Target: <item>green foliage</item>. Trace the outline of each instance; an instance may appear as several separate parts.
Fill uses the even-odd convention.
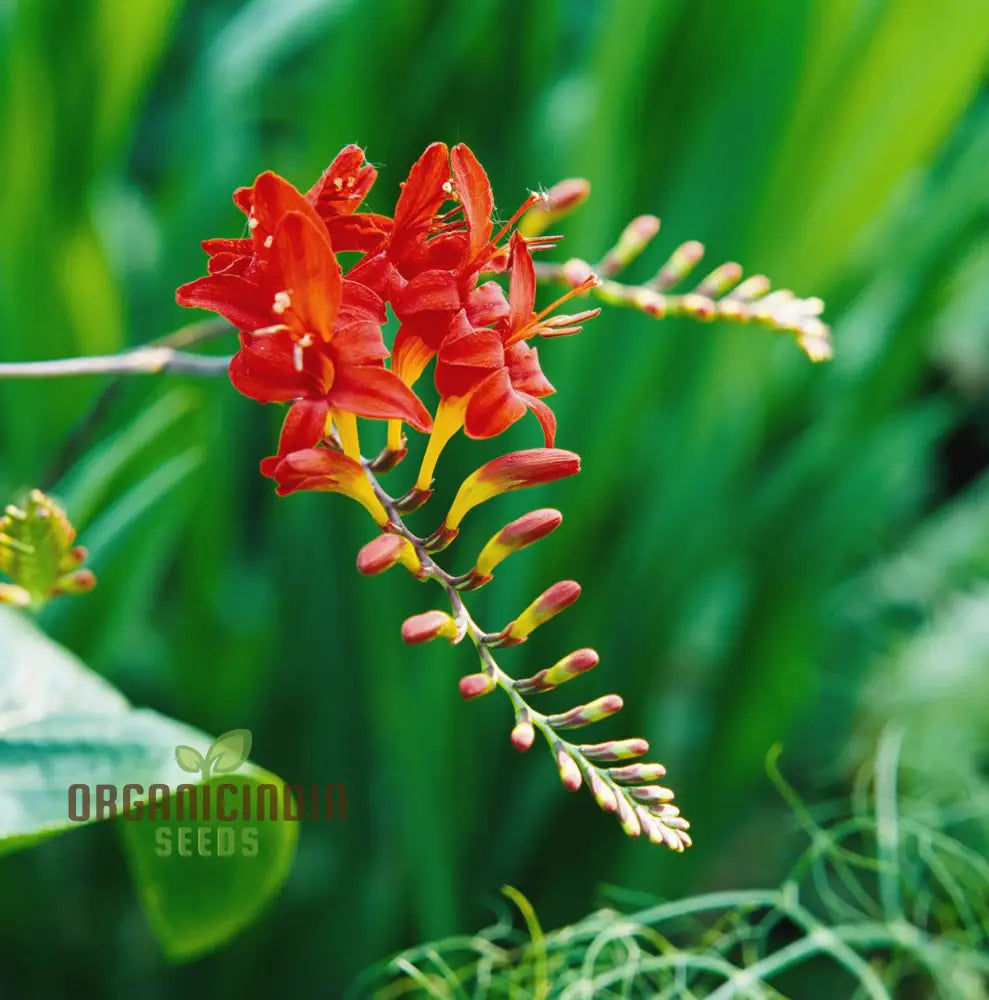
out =
[[[102,818],[97,812],[97,785],[114,789],[114,812],[136,888],[163,951],[183,960],[216,948],[254,918],[286,878],[295,852],[298,822],[284,820],[211,822],[201,814],[196,821],[178,819],[173,811],[169,821],[123,814],[123,787],[139,785],[132,802],[148,808],[150,785],[174,786],[189,779],[176,768],[176,745],[192,750],[182,741],[210,744],[204,733],[151,711],[131,707],[119,692],[46,637],[16,612],[0,607],[0,778],[0,854],[35,846],[40,841]],[[246,762],[251,735],[240,729],[214,740],[206,757],[216,771],[233,771]],[[237,783],[252,787],[267,783],[283,787],[280,779],[250,764],[237,777]],[[246,829],[251,826],[254,852],[244,856],[239,849]],[[177,849],[182,827],[192,846],[187,857]],[[216,854],[221,832],[230,843],[230,857]],[[161,856],[163,829],[168,831],[169,856]],[[89,790],[73,799],[72,786],[84,786]],[[196,850],[201,835],[209,856]]]
[[[920,820],[916,800],[897,801],[896,784],[901,737],[890,730],[883,738],[875,765],[863,774],[864,790],[850,816],[828,807],[823,824],[799,801],[776,769],[774,750],[769,769],[810,843],[778,889],[722,891],[650,903],[643,893],[605,888],[613,904],[572,924],[544,933],[526,897],[508,886],[503,890],[521,912],[526,927],[520,932],[502,906],[498,922],[479,933],[416,946],[363,973],[347,995],[387,999],[410,995],[449,1000],[529,996],[579,1000],[583,998],[726,998],[739,996],[762,1000],[792,995],[805,1000],[843,996],[885,1000],[907,995],[935,995],[966,1000],[986,1000],[989,969],[989,868],[979,847],[965,844],[972,829],[965,819],[935,815]]]
[[[989,559],[981,469],[986,449],[984,221],[989,132],[980,84],[989,44],[989,20],[971,0],[794,0],[491,2],[280,0],[56,4],[0,3],[0,211],[4,235],[0,317],[4,361],[103,353],[146,342],[185,323],[171,290],[205,268],[197,241],[241,226],[229,192],[271,167],[304,186],[346,141],[364,143],[392,194],[406,166],[430,139],[467,140],[489,170],[501,206],[569,174],[589,177],[594,193],[566,225],[566,252],[594,260],[635,213],[661,215],[666,248],[697,237],[712,255],[826,302],[837,356],[828,367],[810,366],[789,341],[752,329],[610,311],[574,340],[539,352],[559,395],[560,445],[582,454],[582,475],[536,498],[566,512],[554,536],[499,569],[499,587],[479,594],[479,618],[506,622],[525,599],[561,577],[584,583],[579,623],[550,624],[505,663],[521,677],[552,663],[561,646],[595,645],[635,728],[669,767],[696,839],[687,857],[663,858],[623,839],[586,799],[560,800],[551,769],[525,767],[507,744],[504,706],[460,703],[448,650],[403,648],[397,626],[430,598],[398,575],[363,581],[352,570],[361,516],[327,497],[274,498],[255,466],[273,447],[278,421],[222,384],[181,377],[133,378],[106,395],[106,379],[0,384],[0,496],[38,483],[73,514],[101,584],[88,598],[51,603],[41,623],[129,698],[214,733],[248,726],[263,760],[303,784],[346,783],[348,822],[303,827],[298,861],[279,901],[246,936],[188,970],[164,968],[134,911],[107,830],[85,831],[0,861],[0,921],[7,990],[36,997],[66,993],[65,968],[94,995],[334,994],[360,967],[404,945],[480,925],[480,897],[502,882],[521,886],[548,927],[570,924],[602,880],[676,898],[702,887],[776,883],[777,811],[761,775],[767,746],[786,739],[799,785],[841,782],[845,760],[869,756],[890,686],[902,694],[908,761],[919,719],[927,748],[949,747],[958,705],[970,712],[975,741],[985,684],[974,605]],[[515,508],[493,501],[468,524],[449,558],[467,560]],[[957,641],[967,680],[946,693],[936,639],[950,635],[955,607],[972,638]],[[458,441],[440,467],[472,469],[495,452]],[[984,787],[984,765],[967,749],[964,787]],[[629,267],[630,281],[646,280],[663,261],[646,255]],[[538,443],[527,420],[499,448]],[[957,461],[958,442],[970,443],[976,467]],[[853,728],[862,739],[856,753],[841,753]]]

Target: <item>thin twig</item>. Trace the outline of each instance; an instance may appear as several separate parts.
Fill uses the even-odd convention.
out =
[[[39,379],[111,374],[119,375],[177,373],[211,377],[226,374],[230,357],[201,355],[165,346],[153,346],[149,345],[114,355],[95,356],[31,362],[0,363],[0,379]]]

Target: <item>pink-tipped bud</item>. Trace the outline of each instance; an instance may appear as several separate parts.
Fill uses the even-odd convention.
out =
[[[449,615],[439,610],[433,610],[407,618],[401,629],[401,634],[404,642],[411,645],[421,644],[440,637],[447,638],[452,644],[458,637],[458,629],[456,621]]]
[[[616,796],[618,818],[621,826],[626,835],[633,838],[640,837],[642,830],[641,825],[634,809],[621,794]]]
[[[744,303],[748,303],[760,298],[769,292],[771,285],[770,280],[764,275],[754,275],[744,280],[729,293],[729,298]]]
[[[561,273],[564,280],[571,289],[576,289],[582,286],[598,280],[594,270],[588,262],[578,258],[572,258],[563,264]]]
[[[520,692],[525,694],[549,691],[595,667],[599,661],[599,657],[595,649],[583,648],[569,654],[551,667],[545,669],[530,677],[518,680],[515,685]]]
[[[511,733],[511,741],[516,750],[520,752],[524,752],[530,749],[533,744],[535,736],[535,730],[532,724],[526,720],[520,720],[515,726]]]
[[[712,299],[719,298],[740,282],[743,271],[742,266],[736,262],[727,262],[714,269],[700,282],[694,290],[695,294]]]
[[[582,780],[580,771],[574,759],[563,746],[558,746],[555,755],[560,777],[564,787],[571,791],[577,791],[581,786]]]
[[[519,224],[519,231],[527,238],[538,236],[557,221],[567,215],[585,201],[590,193],[590,182],[581,178],[570,178],[561,181],[551,187],[527,212]]]
[[[96,576],[90,569],[80,569],[63,576],[58,579],[52,595],[76,595],[90,592],[96,585]]]
[[[644,755],[649,752],[649,745],[646,740],[639,738],[632,738],[628,739],[608,741],[604,743],[581,745],[580,749],[584,756],[597,762],[607,763],[620,761]]]
[[[68,551],[66,561],[67,565],[66,568],[71,568],[75,566],[80,566],[88,557],[88,551],[86,547],[82,546],[75,546]]]
[[[588,787],[601,809],[613,814],[617,809],[617,799],[615,793],[607,783],[597,772],[590,770],[587,777]]]
[[[586,704],[578,706],[566,712],[549,716],[546,721],[550,725],[557,729],[568,729],[582,727],[600,721],[617,713],[623,706],[623,699],[618,695],[606,695]]]
[[[524,610],[521,615],[505,628],[494,645],[512,645],[525,641],[534,630],[573,604],[579,598],[581,591],[580,585],[574,581],[560,581],[549,588]]]
[[[670,289],[688,276],[702,258],[705,251],[703,244],[697,241],[693,240],[681,244],[673,253],[652,282],[662,292]]]
[[[636,784],[655,781],[665,776],[667,769],[660,763],[636,763],[621,767],[609,769],[608,774],[615,781],[628,784]],[[647,747],[642,753],[649,752]]]
[[[675,796],[673,790],[662,786],[654,785],[649,786],[635,787],[629,788],[629,794],[638,801],[648,805],[658,804],[672,802]]]
[[[626,226],[614,247],[608,252],[599,266],[599,271],[603,277],[613,277],[630,264],[646,247],[659,231],[661,222],[656,216],[642,215],[635,218]]]
[[[458,529],[463,518],[471,509],[493,497],[511,491],[545,484],[580,472],[580,459],[578,455],[567,450],[552,448],[536,448],[509,453],[486,463],[470,475],[460,486],[442,527],[447,531]]]
[[[458,685],[461,696],[467,701],[489,693],[496,687],[496,681],[493,675],[485,673],[475,673],[461,678]]]
[[[509,523],[487,542],[478,557],[474,572],[480,576],[489,577],[495,567],[510,555],[523,549],[553,532],[561,524],[563,515],[557,510],[550,508],[544,508],[529,513]]]
[[[385,532],[363,546],[357,555],[357,570],[364,575],[374,575],[384,572],[400,562],[414,575],[419,575],[423,569],[411,543],[405,537]]]

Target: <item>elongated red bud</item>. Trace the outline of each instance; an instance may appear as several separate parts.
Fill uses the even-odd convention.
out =
[[[384,533],[361,547],[357,557],[357,570],[364,575],[377,575],[400,563],[411,573],[419,578],[423,576],[423,568],[412,544],[404,537],[389,533]]]
[[[623,699],[617,695],[606,695],[586,704],[578,706],[566,712],[549,716],[546,721],[550,725],[557,729],[579,728],[607,718],[617,713],[623,706]]]
[[[588,262],[578,258],[572,258],[564,263],[561,270],[565,282],[572,290],[585,286],[592,287],[598,280],[595,271]]]
[[[529,513],[509,523],[488,541],[479,555],[475,566],[465,581],[459,585],[459,589],[472,590],[490,580],[493,569],[506,558],[548,535],[558,527],[562,521],[562,515],[557,509],[543,508]]]
[[[617,798],[614,791],[597,772],[590,770],[587,777],[588,787],[601,809],[611,814],[617,811]]]
[[[604,763],[615,762],[645,755],[649,750],[649,745],[646,740],[639,738],[609,741],[603,743],[581,745],[580,749],[584,756],[591,760]]]
[[[642,215],[633,219],[623,231],[617,243],[605,256],[598,268],[599,273],[606,278],[614,277],[634,260],[657,234],[660,228],[660,220],[656,216]]]
[[[696,294],[709,298],[719,298],[740,282],[743,271],[742,266],[736,262],[727,262],[714,269],[700,282],[694,290]]]
[[[80,569],[64,575],[59,578],[53,591],[53,596],[70,595],[76,595],[90,592],[96,585],[96,576],[90,569]]]
[[[608,775],[617,782],[628,784],[643,783],[655,781],[665,776],[667,770],[661,763],[637,763],[621,767],[608,769]],[[647,747],[642,753],[649,752]]]
[[[581,787],[582,781],[580,770],[570,753],[562,745],[558,745],[555,752],[556,761],[561,780],[565,788],[571,791],[576,791]]]
[[[551,187],[524,215],[518,227],[523,236],[529,238],[538,236],[583,203],[589,197],[591,186],[587,180],[580,178],[570,178],[561,181]]]
[[[569,654],[551,667],[547,668],[528,678],[517,680],[514,686],[522,693],[536,693],[550,691],[596,666],[600,659],[595,649],[583,648]]]
[[[538,627],[564,610],[576,601],[581,592],[580,585],[574,581],[561,581],[551,586],[523,611],[521,615],[507,626],[492,645],[513,645],[523,641]]]
[[[401,631],[402,638],[405,643],[412,645],[424,643],[440,637],[446,638],[453,644],[458,637],[458,629],[456,621],[449,615],[439,610],[434,610],[410,617],[403,623]]]
[[[493,497],[507,492],[548,483],[580,471],[580,457],[573,452],[552,448],[537,448],[509,453],[486,463],[469,476],[460,487],[440,530],[448,532],[457,530],[463,518],[471,509]]]
[[[704,255],[704,245],[698,241],[692,240],[680,245],[673,253],[658,273],[652,283],[657,288],[661,291],[668,290],[687,277]]]
[[[629,789],[629,794],[638,801],[648,805],[672,802],[675,796],[671,789],[656,785],[651,786],[633,787]]]

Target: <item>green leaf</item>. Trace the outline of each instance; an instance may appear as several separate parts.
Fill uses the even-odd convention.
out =
[[[221,819],[215,806],[208,817],[181,820],[174,791],[180,784],[219,803],[219,782],[190,785],[186,773],[205,763],[194,745],[210,746],[210,738],[198,730],[146,709],[133,709],[122,695],[15,611],[0,607],[0,785],[0,853],[28,847],[47,837],[116,815],[138,896],[162,948],[171,957],[183,961],[216,948],[252,921],[283,883],[294,860],[298,823],[283,816],[259,820],[242,809]],[[251,741],[247,730],[232,730],[213,743],[209,752],[228,772],[245,764]],[[282,780],[250,763],[237,775],[236,796],[254,798],[259,785],[267,785],[281,805],[286,794]],[[101,785],[113,803],[101,812]],[[152,785],[165,786],[156,797],[148,792]],[[126,800],[124,787],[141,786]]]

